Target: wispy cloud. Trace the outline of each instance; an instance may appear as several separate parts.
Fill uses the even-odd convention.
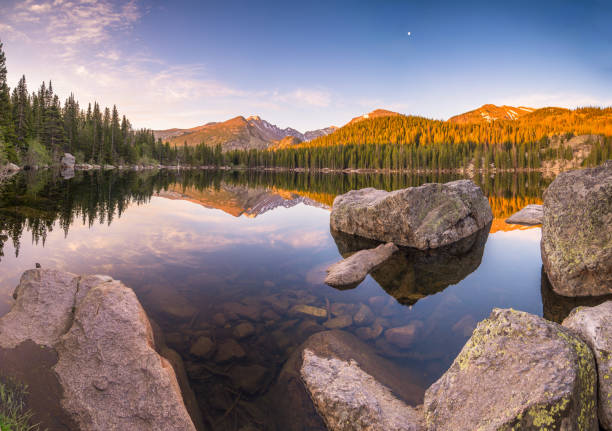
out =
[[[328,108],[334,103],[331,93],[324,88],[245,89],[216,77],[208,65],[197,62],[189,64],[171,64],[152,54],[146,42],[136,37],[133,30],[147,14],[146,6],[137,0],[23,0],[16,3],[0,16],[0,38],[4,39],[9,59],[9,78],[15,81],[25,72],[31,86],[52,78],[55,90],[64,98],[72,91],[81,102],[96,100],[105,105],[116,104],[136,125],[157,128],[188,127],[208,121],[220,121],[236,115],[260,114],[262,110],[282,112],[291,107]]]

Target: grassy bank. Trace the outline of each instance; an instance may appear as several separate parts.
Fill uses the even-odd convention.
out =
[[[0,377],[0,431],[37,431],[40,429],[38,425],[31,425],[31,413],[27,408],[25,402],[27,390],[24,386],[5,378]]]

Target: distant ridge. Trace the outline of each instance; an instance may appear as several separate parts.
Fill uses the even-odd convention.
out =
[[[353,118],[352,120],[347,123],[347,125],[353,124],[365,120],[375,118],[393,116],[398,116],[403,115],[396,112],[391,111],[383,109],[377,109],[358,117]]]
[[[491,104],[486,104],[477,109],[461,114],[449,118],[448,122],[453,123],[462,124],[488,122],[500,120],[516,120],[537,110],[536,109],[522,106],[517,107],[507,106],[506,105],[498,106]]]
[[[265,149],[275,145],[287,137],[291,137],[300,142],[306,142],[334,132],[337,128],[333,126],[302,133],[295,129],[289,127],[282,129],[258,116],[251,116],[247,118],[239,116],[223,122],[213,122],[187,129],[180,129],[176,128],[154,131],[155,138],[174,145],[181,146],[186,143],[189,147],[204,143],[209,146],[221,145],[224,151],[240,149]],[[296,141],[285,141],[284,145],[294,145]]]

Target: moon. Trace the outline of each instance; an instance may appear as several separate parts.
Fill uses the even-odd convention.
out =
[[[407,33],[408,36],[411,36],[411,32],[409,30]]]

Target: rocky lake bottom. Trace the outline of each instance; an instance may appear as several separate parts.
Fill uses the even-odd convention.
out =
[[[355,251],[375,244],[329,230],[329,207],[336,195],[351,189],[370,186],[389,190],[431,182],[451,181],[458,176],[427,176],[228,172],[81,172],[68,181],[51,172],[22,172],[0,187],[0,316],[11,308],[13,290],[23,272],[38,263],[44,268],[55,268],[79,274],[107,274],[132,288],[151,319],[161,328],[168,346],[180,354],[207,426],[220,430],[274,429],[297,413],[281,409],[285,389],[278,377],[289,357],[311,334],[332,329],[348,331],[363,341],[372,354],[390,361],[397,378],[406,389],[403,398],[412,405],[422,403],[424,390],[446,371],[480,320],[486,318],[494,307],[519,309],[560,322],[580,300],[563,298],[553,293],[541,269],[540,228],[505,224],[506,217],[529,203],[541,203],[542,192],[549,182],[538,174],[507,174],[474,179],[489,198],[494,216],[492,225],[455,245],[426,253],[403,248],[355,287],[339,291],[322,283],[328,266]]]

